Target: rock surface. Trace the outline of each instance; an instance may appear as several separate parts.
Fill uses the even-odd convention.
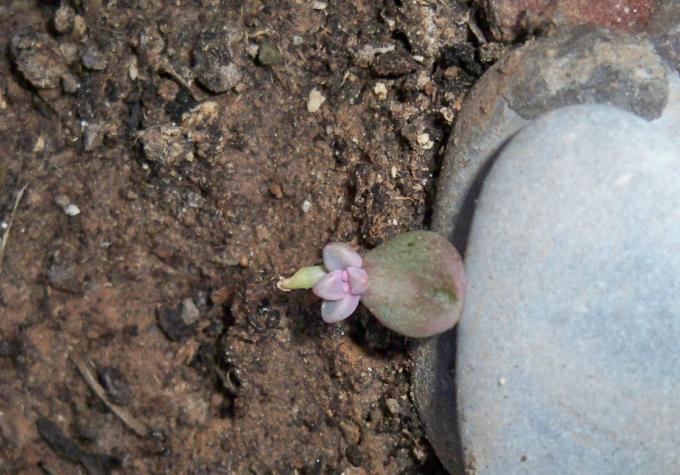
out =
[[[680,72],[680,2],[666,1],[659,4],[655,10],[653,15],[648,25],[647,30],[655,47],[658,52],[675,71]]]
[[[568,32],[528,44],[512,52],[487,72],[468,95],[452,134],[439,181],[432,227],[448,237],[464,255],[468,241],[470,222],[483,181],[500,149],[522,128],[537,116],[560,106],[604,102],[651,119],[656,128],[672,136],[680,125],[680,79],[669,70],[648,41],[595,30],[582,37]],[[463,472],[456,418],[451,415],[457,412],[454,394],[456,331],[429,340],[420,345],[416,353],[414,384],[414,398],[429,438],[443,464],[454,473]],[[522,101],[513,100],[526,84],[544,85],[535,89],[531,104],[540,105],[528,113]],[[580,74],[585,81],[576,80],[572,71],[582,71],[585,63],[593,71],[606,72],[611,80],[607,83],[588,81],[588,75]],[[618,91],[631,86],[638,92],[627,95],[629,101],[616,103],[611,99],[622,95],[607,94],[607,90]],[[635,77],[630,72],[641,67],[659,74],[637,76],[640,81],[626,84],[625,78]],[[658,93],[665,101],[650,101]],[[571,79],[561,82],[550,82],[559,77]],[[630,61],[619,62],[622,57],[629,57]],[[665,83],[656,80],[665,77]]]
[[[578,0],[478,0],[476,2],[481,8],[495,40],[503,41],[513,41],[526,34],[553,24],[560,26],[590,24],[624,32],[638,32],[645,28],[657,5],[665,2],[653,0],[599,0],[595,2],[586,2]]]
[[[649,41],[599,30],[584,30],[580,29],[527,44],[511,53],[484,74],[468,96],[455,126],[440,177],[433,219],[433,227],[448,236],[459,250],[464,251],[466,238],[469,228],[466,224],[457,226],[454,236],[454,223],[470,219],[463,212],[473,209],[464,202],[476,193],[474,189],[480,185],[476,178],[483,173],[488,160],[514,133],[537,117],[558,107],[579,104],[608,104],[630,111],[650,120],[659,118],[674,102],[668,100],[670,92],[668,69]]]
[[[487,178],[476,211],[466,260],[470,287],[465,311],[458,330],[459,346],[457,376],[460,427],[465,461],[474,473],[551,473],[558,466],[561,473],[673,473],[680,462],[680,433],[675,422],[680,418],[680,370],[679,366],[680,310],[680,153],[677,140],[657,131],[654,126],[628,113],[607,107],[583,106],[554,111],[523,130],[505,147]]]

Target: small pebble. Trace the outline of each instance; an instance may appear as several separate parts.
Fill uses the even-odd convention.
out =
[[[422,134],[418,134],[416,138],[418,145],[420,145],[423,149],[428,150],[433,148],[434,144],[430,139],[430,135],[427,133],[420,133]]]
[[[55,30],[62,34],[68,33],[73,27],[74,20],[75,16],[75,11],[71,6],[62,5],[56,10],[53,22]]]
[[[169,340],[176,342],[184,341],[196,333],[196,329],[195,325],[188,325],[183,321],[182,308],[173,307],[161,307],[156,311],[157,324]]]
[[[191,325],[198,321],[200,317],[200,312],[199,310],[191,298],[185,298],[182,302],[182,308],[180,316],[183,322],[187,325]]]
[[[131,80],[134,81],[138,78],[139,74],[139,71],[137,59],[134,55],[130,61],[128,68],[128,75]]]
[[[71,217],[74,217],[80,214],[80,210],[78,206],[74,204],[68,204],[64,209],[65,214],[66,214]]]
[[[281,53],[278,48],[274,45],[268,42],[263,42],[259,47],[257,53],[257,59],[260,64],[266,66],[270,66],[280,64],[284,61]]]
[[[260,46],[255,43],[248,43],[245,48],[247,53],[250,57],[254,59],[258,57],[259,47]]]
[[[166,78],[160,80],[156,87],[156,91],[160,98],[167,102],[174,101],[180,89],[178,84],[174,81]]]
[[[86,50],[81,60],[84,67],[91,70],[100,71],[106,69],[107,63],[106,56],[97,48],[91,44]]]
[[[434,96],[436,91],[436,87],[433,82],[429,81],[423,86],[423,92],[427,95],[431,97],[433,97]]]
[[[302,204],[302,210],[305,214],[306,213],[310,211],[312,207],[312,203],[308,200],[305,200]]]
[[[187,195],[187,205],[192,208],[201,208],[206,200],[198,193],[194,192],[189,192]]]
[[[307,108],[308,112],[313,113],[317,112],[326,99],[321,93],[318,89],[314,88],[310,92],[307,104]]]
[[[398,415],[400,411],[400,408],[399,403],[396,399],[390,398],[389,398],[384,401],[389,412],[393,415]]]
[[[77,92],[80,87],[80,85],[76,77],[68,72],[61,76],[62,87],[64,91],[69,94],[73,94]]]
[[[82,37],[87,30],[87,25],[83,16],[77,14],[74,19],[73,26],[73,33],[78,37]]]
[[[447,79],[451,80],[455,79],[460,75],[461,71],[457,66],[450,66],[444,70],[444,77]]]
[[[193,59],[193,69],[197,80],[205,87],[213,93],[223,93],[229,91],[241,81],[242,75],[239,69],[231,60],[229,37],[225,32],[203,32],[199,37],[192,53]]]
[[[418,65],[405,51],[400,50],[396,50],[378,56],[374,62],[373,69],[376,74],[383,77],[396,77],[403,76],[412,72],[415,71]]]
[[[37,139],[35,144],[33,148],[33,152],[36,153],[42,153],[45,149],[46,143],[45,139],[41,134]]]
[[[277,199],[282,199],[284,195],[283,192],[282,188],[279,184],[275,183],[269,187],[269,192]]]
[[[73,267],[56,262],[49,267],[47,274],[47,281],[50,286],[55,289],[66,291],[66,292],[77,293],[82,290],[82,283],[77,276]]]
[[[83,147],[84,151],[89,152],[95,150],[98,146],[102,144],[103,140],[103,136],[102,129],[101,125],[97,123],[89,123],[84,127],[83,136]]]
[[[239,264],[242,268],[247,268],[249,265],[249,261],[248,257],[244,255],[240,257]]]
[[[429,81],[430,83],[430,77],[428,73],[424,71],[421,71],[418,75],[416,81],[416,86],[421,90],[426,86]]]
[[[374,93],[378,99],[383,100],[387,98],[387,89],[384,83],[380,82],[378,82],[374,87],[373,92],[374,90]]]
[[[222,93],[234,88],[242,80],[242,75],[238,67],[234,63],[230,63],[227,65],[221,65],[199,76],[199,80],[209,89],[213,92],[218,93]]]

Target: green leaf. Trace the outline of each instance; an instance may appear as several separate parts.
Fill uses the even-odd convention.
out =
[[[287,291],[298,289],[311,289],[327,272],[322,265],[316,266],[304,267],[300,269],[290,278],[281,278],[277,284],[277,286],[280,290]]]
[[[394,331],[409,337],[428,337],[450,329],[458,322],[462,311],[466,282],[462,258],[450,242],[437,233],[426,231],[415,231],[402,234],[384,243],[365,255],[363,268],[367,271],[369,278],[369,289],[362,297],[362,301],[381,323]]]

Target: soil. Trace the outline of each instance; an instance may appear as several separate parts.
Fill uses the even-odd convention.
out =
[[[275,287],[278,277],[319,261],[323,243],[340,240],[365,250],[400,232],[427,227],[441,157],[464,94],[503,48],[482,43],[474,12],[465,1],[428,2],[376,1],[87,0],[59,1],[4,0],[0,10],[0,162],[0,474],[125,474],[387,474],[444,473],[425,438],[410,396],[410,355],[415,343],[381,327],[363,307],[347,321],[329,326],[320,320],[318,299],[308,292],[281,293]]]

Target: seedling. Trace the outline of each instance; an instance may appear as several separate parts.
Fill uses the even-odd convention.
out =
[[[437,233],[425,231],[415,231],[402,234],[386,242],[365,254],[364,259],[346,243],[330,243],[323,248],[323,265],[302,268],[289,278],[280,280],[278,286],[281,290],[310,289],[323,300],[321,314],[324,321],[328,323],[338,322],[350,316],[361,301],[381,323],[396,332],[406,336],[419,338],[432,336],[452,328],[460,318],[466,285],[463,261],[454,247],[444,238]]]

